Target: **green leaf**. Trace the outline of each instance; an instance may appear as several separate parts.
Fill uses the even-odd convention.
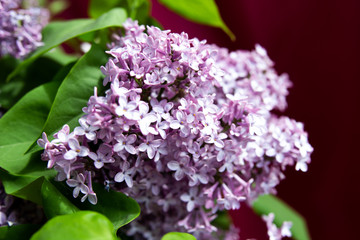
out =
[[[40,227],[40,225],[30,224],[22,224],[22,225],[4,226],[0,227],[0,240],[19,240],[30,239],[31,235],[37,231]]]
[[[24,174],[30,174],[36,176],[42,176],[45,171],[45,162],[40,160],[40,152],[28,154],[24,154],[33,142],[38,138],[45,123],[56,93],[61,82],[70,70],[73,64],[69,64],[59,71],[52,82],[40,86],[28,93],[0,119],[0,166],[11,173]]]
[[[132,19],[137,20],[138,20],[140,24],[145,24],[149,23],[150,19],[152,19],[150,16],[150,4],[149,0],[128,0],[129,15]]]
[[[11,73],[17,66],[19,64],[19,60],[18,60],[13,57],[9,56],[5,56],[1,58],[0,59],[0,83],[2,84],[6,82],[7,75]]]
[[[41,186],[43,182],[44,178],[42,177],[25,176],[19,175],[11,174],[1,169],[0,170],[0,177],[6,193],[17,197],[31,201],[40,205],[42,205],[42,201],[40,193]]]
[[[88,12],[89,16],[93,18],[97,18],[106,12],[114,8],[118,7],[127,8],[127,0],[91,0],[89,6]]]
[[[21,63],[8,77],[8,81],[13,78],[20,73],[23,69],[37,58],[45,53],[51,49],[57,46],[66,41],[79,36],[83,34],[111,27],[120,27],[127,17],[125,10],[121,8],[115,8],[106,13],[102,15],[97,19],[78,19],[74,20],[57,22],[53,22],[47,25],[43,30],[43,39],[44,45],[40,47],[28,58]]]
[[[98,212],[104,214],[113,224],[116,230],[132,221],[139,216],[140,212],[140,208],[137,202],[131,198],[122,193],[111,190],[109,191],[105,190],[104,186],[93,182],[93,187],[94,191],[97,195],[98,201],[96,205],[93,205],[87,201],[82,203],[79,198],[74,199],[72,193],[72,188],[68,187],[65,183],[53,182],[54,186],[77,207],[82,210],[90,210]]]
[[[59,85],[59,82],[51,82],[46,84],[45,84],[38,87],[27,94],[0,119],[0,167],[12,173],[18,173],[27,166],[31,159],[32,155],[23,155],[28,148],[40,134],[42,127],[45,122],[52,103],[53,96],[54,96]],[[39,158],[38,162],[42,162]]]
[[[108,57],[104,50],[97,45],[93,43],[91,50],[82,57],[79,60],[73,67],[63,81],[58,90],[49,114],[43,128],[42,129],[37,137],[40,137],[40,133],[46,132],[48,136],[61,128],[64,124],[68,124],[72,128],[78,125],[78,119],[83,115],[82,108],[86,106],[89,98],[93,95],[95,85],[99,90],[103,89],[102,82],[103,75],[99,67],[107,63]],[[31,153],[40,149],[41,148],[34,141],[27,153]]]
[[[219,12],[218,8],[214,0],[181,0],[177,1],[171,0],[159,0],[160,4],[161,3],[176,13],[180,15],[189,20],[202,24],[221,28],[234,42],[235,36],[231,31],[226,25],[222,19]]]
[[[231,219],[227,211],[219,211],[215,214],[217,214],[217,216],[211,223],[211,224],[220,229],[228,230],[230,227],[231,223]]]
[[[31,240],[98,240],[113,240],[117,239],[116,237],[114,228],[112,224],[106,217],[99,213],[88,211],[80,211],[75,213],[67,215],[63,215],[55,217],[50,220],[38,231],[31,237]]]
[[[44,57],[46,57],[52,60],[57,62],[63,66],[75,61],[78,60],[78,57],[65,53],[60,46],[55,48],[54,48],[44,54]]]
[[[186,233],[175,232],[171,232],[166,234],[162,237],[162,239],[160,240],[196,240],[196,238],[190,234]]]
[[[110,190],[111,191],[106,191],[104,187],[97,184],[93,184],[94,191],[96,192],[98,199],[98,203],[95,205],[93,205],[87,201],[86,202],[83,209],[93,210],[99,212],[103,214],[110,219],[110,221],[114,224],[115,230],[129,223],[135,219],[140,215],[140,207],[136,201],[122,193]]]
[[[113,8],[118,7],[125,8],[128,13],[128,14],[132,19],[137,20],[142,24],[148,23],[148,21],[150,18],[150,4],[149,0],[91,0],[89,5],[89,9],[88,12],[90,17],[96,18],[105,12],[109,11]]]
[[[54,15],[55,15],[63,11],[67,8],[69,7],[69,3],[67,1],[59,0],[54,0],[56,1],[51,1],[49,4],[48,8],[53,16]]]
[[[43,207],[45,214],[48,218],[49,219],[59,215],[72,214],[80,210],[74,205],[64,196],[63,196],[61,192],[47,180],[44,180],[41,190],[41,198],[42,196]]]
[[[6,82],[6,77],[1,72],[0,83],[0,104],[3,108],[8,109],[14,105],[17,101],[29,91],[34,88],[46,82],[49,82],[60,69],[63,65],[59,64],[58,62],[48,58],[43,57],[37,59],[32,63],[24,71],[24,76],[18,76],[14,78],[12,82]],[[9,74],[9,61],[0,61],[0,72],[4,71],[5,74]],[[12,70],[16,67],[14,65]]]
[[[257,214],[261,216],[263,215],[267,215],[270,213],[274,213],[275,217],[274,222],[279,228],[284,221],[291,221],[293,225],[291,229],[293,239],[302,240],[309,240],[310,238],[306,223],[303,217],[293,209],[281,200],[275,196],[271,195],[263,195],[258,197],[258,199],[254,202],[252,207]]]

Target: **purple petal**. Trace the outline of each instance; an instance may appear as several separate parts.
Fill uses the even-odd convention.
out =
[[[85,133],[85,131],[83,127],[76,127],[74,130],[75,135],[80,136],[84,135]]]
[[[147,154],[150,159],[153,159],[155,155],[155,148],[152,146],[151,146],[147,148]]]
[[[157,148],[162,144],[162,140],[160,139],[155,139],[157,140],[153,140],[151,143],[152,146]]]
[[[89,149],[87,147],[81,146],[80,148],[80,152],[77,154],[81,157],[84,157],[88,155],[89,153]]]
[[[102,168],[104,165],[104,163],[103,162],[95,161],[94,164],[94,166],[98,169]]]
[[[136,154],[136,150],[134,146],[130,145],[125,145],[125,150],[131,154]]]
[[[124,145],[122,143],[118,143],[116,144],[115,144],[113,148],[114,152],[119,152],[123,150],[124,149]]]
[[[195,119],[194,115],[193,114],[189,114],[189,116],[188,114],[186,119],[187,123],[192,123]]]
[[[190,212],[194,209],[195,205],[194,201],[189,201],[187,204],[187,211]]]
[[[78,197],[80,190],[80,188],[79,187],[75,187],[73,191],[73,197],[76,198]]]
[[[69,138],[68,144],[70,148],[74,150],[79,149],[80,149],[80,145],[78,141],[79,140],[77,140],[73,138],[71,138],[70,140]]]
[[[88,195],[88,199],[91,204],[96,205],[97,203],[97,197],[95,193],[92,193]]]
[[[218,139],[215,141],[214,142],[215,146],[221,148],[225,147],[224,146],[224,142],[222,140]]]
[[[151,123],[156,122],[158,118],[156,114],[152,113],[149,114],[145,116],[146,121]]]
[[[128,136],[126,142],[128,143],[126,144],[131,144],[135,142],[136,140],[136,135],[134,134],[132,134]]]
[[[116,174],[114,178],[115,181],[118,182],[123,182],[125,177],[125,175],[121,172],[120,172]]]
[[[64,158],[67,160],[71,160],[76,158],[77,154],[77,152],[73,150],[69,150],[71,151],[67,151],[64,155]]]
[[[177,120],[172,120],[170,123],[170,128],[175,129],[181,128],[180,127],[180,122]]]
[[[182,194],[180,197],[180,199],[184,202],[189,202],[190,200],[190,195],[185,193],[186,194]]]
[[[92,141],[95,140],[96,136],[96,133],[94,132],[89,132],[85,134],[85,135],[87,139]]]
[[[179,111],[176,112],[176,117],[178,121],[182,121],[184,117],[184,116],[183,112]]]
[[[131,111],[137,108],[137,103],[133,101],[129,102],[126,106],[126,109],[129,111]]]
[[[167,167],[171,170],[176,171],[179,167],[179,163],[175,161],[169,161],[171,162],[167,163]]]
[[[179,181],[184,177],[184,171],[182,169],[178,169],[175,173],[175,178],[178,182]]]
[[[131,188],[133,185],[133,181],[131,177],[127,175],[125,177],[125,181],[128,187]]]
[[[145,143],[141,143],[138,148],[138,150],[142,152],[146,151],[146,150],[148,147],[149,146]]]
[[[45,148],[46,143],[45,140],[41,139],[39,139],[38,138],[37,143],[41,148]]]
[[[67,180],[66,181],[67,185],[71,187],[76,187],[77,186],[79,182],[77,180],[73,179],[69,179]]]
[[[149,107],[145,102],[141,102],[139,105],[139,111],[143,116],[143,114],[147,114],[149,110]]]
[[[96,161],[98,159],[98,155],[96,153],[92,152],[91,151],[88,155],[92,160]]]

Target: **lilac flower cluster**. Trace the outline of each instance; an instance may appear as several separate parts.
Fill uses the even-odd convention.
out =
[[[267,231],[269,238],[269,240],[280,240],[284,237],[291,237],[292,235],[290,230],[292,226],[292,223],[287,221],[283,222],[282,226],[279,228],[273,223],[275,216],[273,213],[268,214],[270,215],[265,215],[262,217],[266,224],[268,231]]]
[[[42,8],[36,7],[34,1],[29,1],[30,7],[26,9],[21,8],[23,1],[21,0],[0,0],[0,57],[7,55],[11,55],[16,58],[22,59],[37,48],[42,45],[41,38],[42,40],[41,30],[49,22],[49,14],[48,10]]]
[[[296,169],[306,171],[312,149],[307,140],[302,124],[284,117],[279,118],[269,112],[273,109],[285,109],[287,89],[291,84],[286,75],[278,76],[273,68],[273,64],[262,47],[256,46],[255,51],[239,51],[230,53],[226,50],[196,39],[189,39],[186,33],[176,34],[150,26],[139,26],[136,21],[128,20],[124,25],[125,33],[112,44],[112,48],[108,53],[112,56],[101,70],[105,74],[104,85],[111,84],[104,96],[99,96],[96,88],[83,111],[85,115],[79,119],[79,125],[72,133],[67,125],[54,135],[55,140],[49,141],[45,133],[38,143],[45,150],[42,156],[50,168],[58,170],[57,180],[65,180],[70,187],[74,187],[73,194],[75,198],[81,194],[81,202],[87,199],[95,205],[97,200],[91,181],[103,182],[106,186],[129,195],[140,203],[142,210],[141,216],[129,225],[127,233],[138,239],[160,239],[163,234],[170,231],[189,231],[199,239],[219,239],[220,233],[211,223],[216,216],[216,211],[238,209],[242,201],[250,202],[260,194],[275,192],[274,188],[284,177],[282,172],[286,166],[296,165]],[[232,228],[229,233],[222,235],[224,239],[237,239],[236,229]]]

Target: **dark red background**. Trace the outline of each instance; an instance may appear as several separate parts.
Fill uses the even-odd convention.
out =
[[[312,239],[358,239],[358,229],[360,213],[357,198],[360,194],[359,177],[360,162],[358,149],[360,148],[358,120],[357,116],[360,109],[359,89],[360,53],[360,1],[355,0],[238,0],[218,0],[217,3],[224,20],[238,39],[233,43],[221,30],[192,23],[185,20],[153,1],[153,16],[167,29],[177,32],[185,31],[191,36],[232,49],[253,49],[255,44],[259,43],[267,49],[269,56],[274,60],[278,73],[287,72],[294,84],[288,99],[289,106],[285,114],[297,120],[305,123],[305,128],[308,132],[310,141],[315,150],[312,156],[312,162],[307,173],[303,173],[292,170],[287,171],[287,179],[282,182],[278,188],[279,196],[306,218]],[[265,225],[249,208],[243,207],[240,211],[232,213],[236,225],[240,226],[242,239],[250,238],[267,239]],[[72,1],[73,6],[68,12],[74,11],[74,16],[86,14],[84,1]]]

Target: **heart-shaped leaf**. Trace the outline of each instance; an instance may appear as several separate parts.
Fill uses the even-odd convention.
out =
[[[52,100],[60,83],[58,82],[51,82],[40,86],[27,94],[0,119],[0,166],[6,170],[13,173],[18,173],[27,166],[31,159],[31,154],[25,155],[24,154],[29,147],[39,135],[44,124],[51,106]]]
[[[81,57],[73,67],[63,81],[59,87],[48,117],[42,129],[37,137],[41,137],[41,132],[46,132],[49,136],[57,130],[61,128],[64,124],[68,124],[72,128],[78,125],[79,118],[83,115],[82,108],[85,107],[90,96],[94,94],[95,85],[100,92],[103,89],[102,82],[103,75],[99,67],[107,63],[108,57],[104,50],[99,46],[93,43],[91,50]],[[42,149],[36,144],[35,138],[28,152],[28,154]]]
[[[116,240],[115,230],[111,222],[103,215],[99,213],[90,211],[80,211],[75,213],[67,215],[63,215],[55,217],[51,219],[38,231],[31,237],[31,240],[98,240]]]
[[[97,18],[102,14],[116,7],[120,7],[126,9],[129,17],[138,21],[142,24],[148,24],[151,18],[150,15],[150,0],[91,0],[89,6],[88,12],[90,17]]]
[[[45,168],[45,163],[40,160],[39,153],[24,154],[34,141],[38,138],[45,123],[57,91],[62,79],[66,76],[72,66],[71,64],[64,67],[55,77],[53,81],[40,86],[34,89],[28,93],[22,98],[0,119],[0,167],[1,167],[11,173],[17,173],[19,174],[27,168],[29,168],[27,172],[43,171]],[[36,174],[34,175],[41,176],[41,174]]]
[[[93,187],[94,191],[97,195],[98,201],[96,205],[91,204],[87,201],[81,202],[79,198],[74,200],[72,193],[72,189],[65,184],[66,183],[53,182],[54,186],[67,198],[77,207],[82,210],[89,210],[98,212],[104,214],[113,224],[116,230],[132,221],[139,216],[140,212],[140,207],[136,201],[122,193],[111,190],[107,191],[101,184],[93,183]]]
[[[218,8],[214,0],[182,0],[178,1],[168,0],[159,0],[160,4],[161,3],[176,13],[180,15],[189,20],[202,24],[220,28],[233,40],[235,40],[235,35],[231,31],[226,25],[222,19],[219,12]]]
[[[80,210],[74,205],[64,196],[63,196],[61,192],[47,180],[45,179],[42,185],[41,190],[41,194],[43,205],[43,207],[45,214],[48,218],[49,219],[59,215],[64,215],[74,213]]]
[[[42,201],[40,193],[41,186],[43,182],[44,178],[43,177],[25,176],[11,174],[1,169],[0,170],[0,175],[1,181],[5,189],[6,193],[17,197],[31,201],[40,205],[42,205]]]

